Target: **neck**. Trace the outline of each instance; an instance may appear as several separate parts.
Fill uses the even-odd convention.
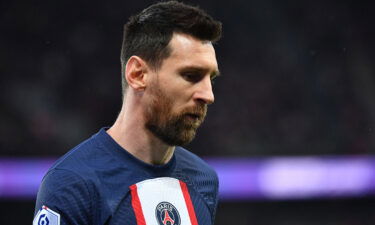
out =
[[[163,165],[169,162],[173,155],[175,147],[167,145],[149,131],[144,125],[145,123],[141,107],[132,107],[141,105],[136,102],[132,102],[125,100],[121,111],[115,123],[107,132],[118,144],[135,157],[146,163],[154,165]]]

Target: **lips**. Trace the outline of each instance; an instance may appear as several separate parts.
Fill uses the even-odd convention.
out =
[[[187,115],[186,113],[187,116],[195,120],[201,120],[202,116],[201,114],[188,113]]]
[[[204,106],[198,106],[187,108],[182,112],[182,115],[188,120],[192,122],[196,125],[199,126],[203,121],[205,117],[207,110],[207,106],[203,105]]]

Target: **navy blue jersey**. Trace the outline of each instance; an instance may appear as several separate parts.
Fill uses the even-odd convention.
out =
[[[105,224],[122,225],[213,225],[217,204],[218,180],[216,173],[202,159],[181,147],[176,147],[173,157],[167,164],[159,166],[147,164],[134,157],[115,142],[103,128],[96,134],[70,151],[56,162],[49,170],[44,177],[39,190],[36,203],[34,225],[58,224],[81,225],[101,225]]]

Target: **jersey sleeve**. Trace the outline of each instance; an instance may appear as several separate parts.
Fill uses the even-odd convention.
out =
[[[51,225],[89,225],[93,224],[93,216],[92,214],[94,205],[93,200],[93,189],[78,175],[68,170],[62,169],[55,169],[51,171],[44,177],[38,192],[35,211],[35,217],[32,225],[50,224]],[[42,220],[48,220],[47,223]]]

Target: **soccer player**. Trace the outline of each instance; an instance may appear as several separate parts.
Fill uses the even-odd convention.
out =
[[[199,8],[174,1],[155,3],[132,18],[125,26],[121,57],[122,69],[123,106],[116,121],[110,128],[106,127],[67,153],[52,166],[44,177],[37,196],[33,225],[54,225],[58,224],[85,225],[213,225],[218,199],[218,179],[216,173],[201,158],[181,147],[192,140],[205,117],[208,105],[214,102],[214,96],[212,90],[212,81],[219,73],[213,43],[221,37],[221,24]]]

